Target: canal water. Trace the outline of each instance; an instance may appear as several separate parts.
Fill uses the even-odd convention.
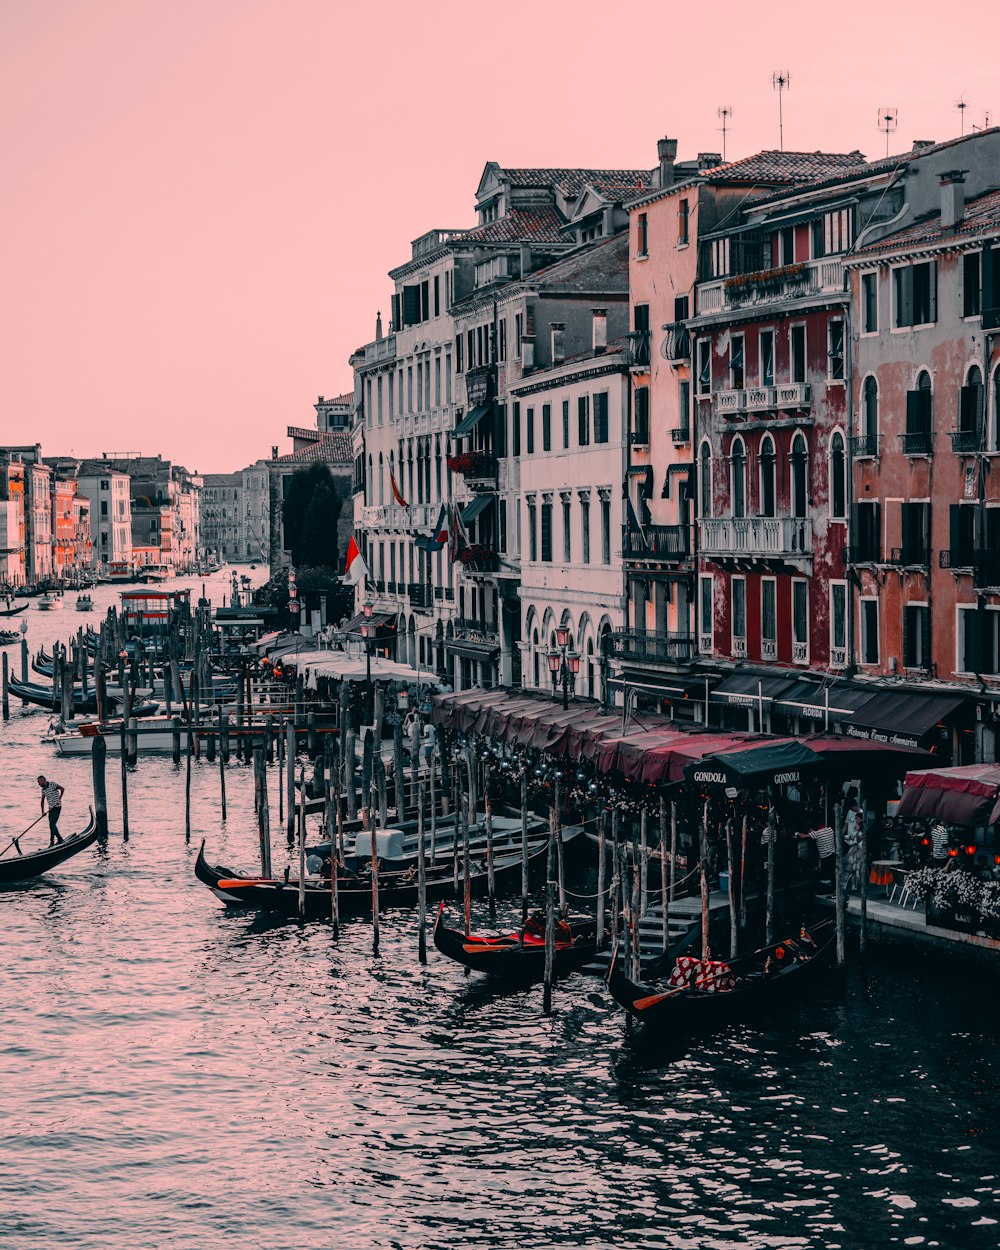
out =
[[[693,1042],[646,1043],[630,1037],[601,983],[575,976],[558,987],[552,1018],[542,1016],[540,989],[501,993],[431,953],[426,968],[418,965],[413,915],[388,915],[376,957],[368,924],[350,921],[336,944],[327,925],[230,914],[192,875],[200,838],[220,860],[252,868],[256,853],[250,771],[234,763],[228,771],[229,820],[219,820],[218,766],[194,765],[192,843],[184,839],[184,773],[167,759],[142,759],[130,777],[131,839],[86,852],[41,881],[0,893],[0,1069],[3,1075],[0,1246],[26,1250],[207,1250],[240,1246],[265,1250],[607,1247],[862,1250],[891,1246],[994,1248],[1000,1240],[1000,1171],[997,979],[929,966],[923,955],[877,960],[851,971],[845,988],[778,1014],[764,1027],[735,1027]],[[48,716],[16,705],[0,734],[5,783],[0,798],[4,835],[24,828],[38,812],[37,772],[67,785],[64,832],[84,825],[89,794],[89,761],[58,759],[40,740]],[[63,637],[87,617],[28,610],[32,647]],[[112,830],[120,830],[116,758],[108,769]],[[99,612],[115,595],[104,587],[96,593]],[[217,575],[209,589],[219,598],[229,582]]]

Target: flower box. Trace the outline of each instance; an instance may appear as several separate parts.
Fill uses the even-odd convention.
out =
[[[965,933],[977,933],[982,926],[983,922],[975,910],[967,906],[958,906],[949,904],[937,905],[932,898],[927,900],[926,921],[928,925]]]

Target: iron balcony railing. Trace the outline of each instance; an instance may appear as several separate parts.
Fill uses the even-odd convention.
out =
[[[904,454],[908,456],[929,456],[932,452],[933,437],[931,431],[916,431],[904,433],[899,436],[901,441]]]
[[[410,605],[415,608],[424,609],[432,607],[434,599],[433,587],[428,583],[408,583],[408,596]]]
[[[930,550],[928,546],[921,544],[910,544],[902,547],[895,547],[891,549],[889,563],[893,565],[907,567],[929,567],[930,561]]]
[[[950,436],[952,444],[952,451],[956,454],[975,454],[980,448],[982,440],[981,431],[974,429],[962,429],[950,432]]]
[[[850,440],[852,453],[855,458],[876,457],[879,453],[879,436],[874,434],[853,435]]]
[[[612,655],[622,661],[653,664],[662,663],[680,664],[690,661],[695,653],[695,640],[692,635],[679,633],[655,633],[621,630],[616,630],[612,636]]]
[[[688,559],[690,554],[689,527],[684,525],[648,525],[642,532],[623,528],[623,556],[628,559],[651,560]]]
[[[939,554],[939,567],[944,570],[972,570],[975,560],[974,549],[970,546],[947,549],[942,549]]]

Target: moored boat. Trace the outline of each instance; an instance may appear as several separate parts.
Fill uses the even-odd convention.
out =
[[[100,835],[93,809],[90,809],[88,826],[79,833],[65,838],[54,846],[27,853],[20,852],[18,843],[23,834],[10,840],[16,856],[0,857],[0,884],[23,881],[42,875],[93,844]]]
[[[679,957],[666,986],[635,982],[625,975],[621,953],[616,951],[609,968],[607,982],[613,998],[636,1020],[653,1028],[662,1028],[667,1037],[701,1027],[749,1020],[788,1001],[821,978],[830,965],[835,939],[833,920],[825,920],[775,944],[731,961],[703,960],[689,956]]]
[[[463,933],[444,925],[444,902],[441,901],[433,933],[434,945],[440,953],[469,969],[512,980],[539,980],[544,976],[545,956],[545,939],[529,929],[500,935],[485,936]],[[593,960],[597,950],[596,923],[592,917],[570,916],[558,927],[555,945],[555,974],[560,977],[580,969]]]

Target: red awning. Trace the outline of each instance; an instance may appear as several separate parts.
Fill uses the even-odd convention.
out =
[[[902,817],[935,818],[970,827],[990,825],[1000,819],[1000,764],[980,764],[952,768],[910,772],[906,775],[903,794],[897,814]]]
[[[754,743],[759,743],[765,740],[745,734],[717,734],[707,732],[686,734],[676,742],[652,749],[644,758],[640,780],[646,783],[671,783],[683,781],[684,769],[691,763],[713,754],[737,750]]]

